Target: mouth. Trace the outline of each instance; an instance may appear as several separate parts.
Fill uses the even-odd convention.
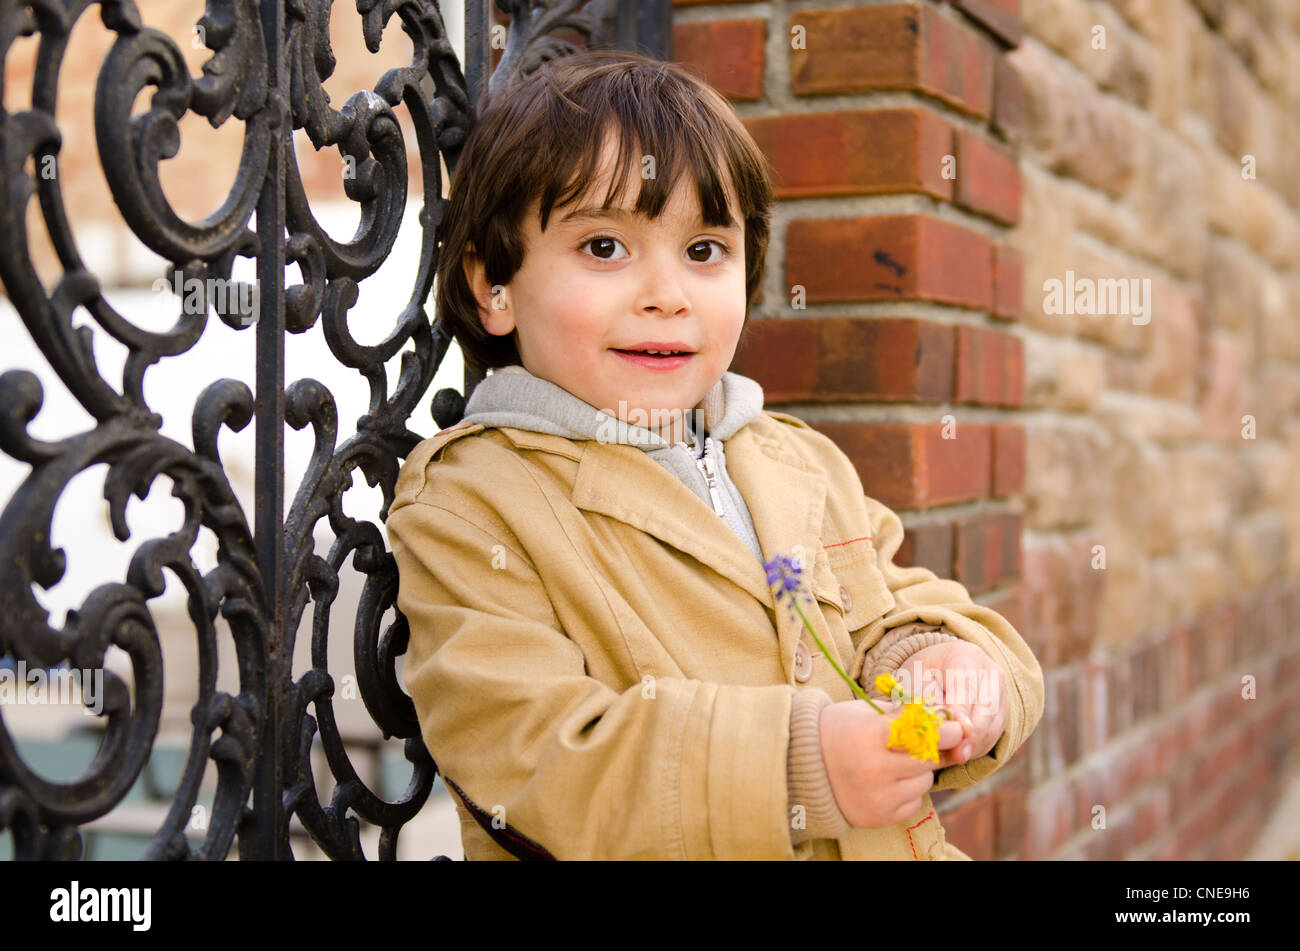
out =
[[[685,365],[695,352],[687,351],[650,352],[641,350],[626,350],[614,348],[614,352],[627,361],[633,364],[654,369],[670,369]]]
[[[618,353],[648,356],[670,357],[671,356],[686,356],[693,355],[693,351],[673,350],[631,350],[615,349]]]

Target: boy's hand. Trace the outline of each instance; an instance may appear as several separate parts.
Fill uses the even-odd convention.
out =
[[[1006,728],[1009,712],[1006,678],[999,665],[978,646],[967,641],[950,641],[920,650],[908,658],[899,672],[899,681],[933,705],[941,703],[949,708],[952,718],[963,726],[963,740],[952,749],[941,752],[938,770],[954,764],[968,762],[986,754],[994,747]]]
[[[840,810],[850,825],[861,828],[881,828],[897,824],[917,812],[934,781],[935,764],[887,746],[891,723],[901,711],[901,705],[887,701],[877,702],[884,712],[878,714],[862,699],[828,704],[819,715],[822,755],[833,795]],[[938,744],[941,762],[961,739],[959,724],[947,722],[941,725]]]

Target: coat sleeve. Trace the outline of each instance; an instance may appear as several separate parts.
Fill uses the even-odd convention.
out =
[[[938,771],[934,790],[968,787],[1007,762],[1038,725],[1043,713],[1044,683],[1041,668],[1032,651],[1014,627],[996,611],[973,602],[965,588],[957,581],[941,579],[933,572],[921,566],[898,568],[892,561],[903,540],[902,522],[890,508],[865,495],[878,566],[895,601],[894,609],[870,625],[856,640],[855,659],[849,675],[860,678],[869,651],[891,630],[917,622],[940,626],[948,633],[979,646],[1002,669],[1010,695],[1008,722],[1003,734],[989,753],[964,764],[955,764]]]
[[[787,796],[787,759],[793,686],[741,686],[665,677],[618,691],[588,675],[582,651],[560,626],[540,576],[524,554],[512,547],[513,534],[483,528],[448,508],[419,499],[394,505],[386,526],[399,573],[398,607],[409,623],[410,637],[403,676],[414,703],[423,738],[441,773],[482,811],[559,859],[656,859],[793,858]],[[504,568],[489,569],[494,552],[505,553]]]

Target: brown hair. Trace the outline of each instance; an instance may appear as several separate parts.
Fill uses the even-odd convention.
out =
[[[465,143],[452,179],[441,228],[436,297],[437,320],[457,339],[469,371],[481,376],[487,369],[519,363],[516,332],[502,337],[485,332],[462,261],[469,246],[482,258],[488,283],[507,286],[522,265],[525,249],[521,227],[524,211],[538,197],[541,229],[545,231],[551,210],[581,196],[592,182],[606,132],[612,128],[619,146],[618,160],[605,208],[622,196],[630,158],[643,153],[656,156],[655,176],[643,180],[634,210],[655,219],[662,211],[685,162],[692,174],[704,220],[712,228],[733,225],[723,184],[729,178],[735,191],[745,231],[746,306],[742,337],[763,275],[773,194],[769,163],[722,96],[678,65],[623,51],[592,50],[551,61],[486,105]]]

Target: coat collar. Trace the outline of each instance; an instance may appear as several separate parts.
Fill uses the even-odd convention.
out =
[[[728,527],[702,533],[700,524],[719,520],[713,510],[674,476],[648,458],[638,447],[613,444],[582,446],[562,437],[504,427],[500,430],[519,447],[559,453],[580,461],[571,499],[576,507],[626,522],[676,548],[741,587],[775,613],[782,655],[792,658],[803,624],[783,607],[778,613],[763,564],[756,560],[747,545]],[[802,550],[813,593],[838,605],[838,597],[824,586],[811,568],[821,547],[820,539],[828,489],[827,473],[801,459],[771,437],[770,425],[761,417],[726,440],[727,471],[747,504],[765,562],[780,554],[791,556]]]

